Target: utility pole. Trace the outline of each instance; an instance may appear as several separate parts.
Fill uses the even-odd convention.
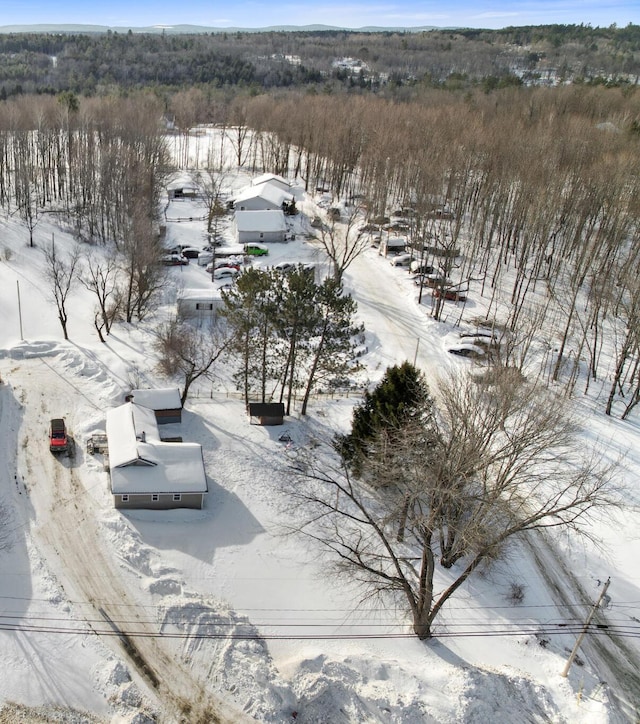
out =
[[[19,280],[16,280],[17,290],[18,312],[20,331],[20,340],[23,341],[24,339],[23,334],[22,317],[21,302],[20,293]]]
[[[610,578],[608,578],[603,587],[603,589],[598,599],[591,610],[587,619],[585,622],[583,629],[577,640],[561,675],[566,678],[579,648],[588,630],[591,621],[605,596],[610,583]]]

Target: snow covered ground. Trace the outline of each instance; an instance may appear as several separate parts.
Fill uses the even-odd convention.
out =
[[[640,438],[637,416],[625,422],[603,416],[590,399],[578,399],[576,412],[584,422],[585,444],[602,440],[622,460],[630,507],[593,526],[603,541],[602,549],[563,538],[512,548],[509,558],[471,579],[443,610],[435,642],[418,642],[403,607],[358,606],[358,593],[327,575],[327,564],[310,542],[285,534],[289,515],[285,482],[292,455],[345,429],[359,395],[315,397],[305,420],[294,414],[284,425],[293,442],[278,441],[283,429],[251,426],[226,370],[219,368],[216,382],[196,387],[184,413],[183,438],[203,445],[210,489],[204,511],[114,511],[102,460],[85,452],[86,437],[105,426],[105,409],[121,403],[130,388],[168,384],[156,374],[148,326],[172,311],[179,288],[211,288],[211,277],[194,263],[171,269],[163,304],[146,324],[116,325],[106,344],[99,344],[92,322],[93,301],[84,289],[75,290],[70,308],[70,342],[65,342],[43,279],[43,247],[54,235],[60,250],[75,243],[68,234],[43,219],[36,230],[36,247],[28,247],[26,230],[12,217],[0,219],[0,499],[5,518],[0,529],[0,676],[1,721],[136,722],[389,722],[407,724],[439,722],[632,722],[640,707],[637,638],[640,632],[640,546],[637,509]],[[366,329],[365,377],[375,383],[390,364],[414,359],[429,379],[474,364],[446,353],[445,342],[459,314],[454,303],[445,323],[433,323],[405,269],[394,268],[371,248],[350,268],[345,279]],[[567,679],[559,676],[576,636],[562,632],[562,624],[583,619],[609,576],[611,603],[605,619],[627,633],[587,639]],[[204,245],[204,224],[196,202],[172,202],[167,211],[167,242]],[[271,246],[269,256],[252,261],[257,265],[289,260],[315,262],[319,275],[328,267],[318,246],[305,237],[304,215],[296,217],[297,240]],[[46,432],[50,417],[65,416],[76,443],[74,457],[55,459],[48,451]],[[312,215],[315,203],[298,188],[299,208]],[[523,602],[513,602],[512,584],[523,584]],[[246,173],[229,180],[235,189],[248,181]],[[448,573],[441,571],[437,585],[445,585]]]

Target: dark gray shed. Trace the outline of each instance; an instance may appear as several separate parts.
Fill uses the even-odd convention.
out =
[[[268,425],[282,425],[284,421],[285,408],[284,403],[279,402],[273,403],[256,403],[248,403],[248,413],[251,424]]]

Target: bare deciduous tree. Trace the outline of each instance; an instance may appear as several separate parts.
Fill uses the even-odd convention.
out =
[[[345,224],[332,217],[319,228],[318,238],[333,266],[335,280],[339,283],[345,271],[369,246],[369,237],[356,227],[356,223],[362,216],[358,207],[354,206],[348,210]]]
[[[445,603],[480,565],[498,557],[509,542],[532,530],[567,529],[589,535],[585,525],[594,511],[614,504],[613,469],[585,456],[576,444],[575,427],[565,413],[563,400],[527,383],[515,385],[512,376],[503,381],[497,376],[491,384],[480,384],[469,378],[444,382],[439,391],[439,412],[428,426],[409,424],[397,434],[381,434],[374,443],[357,481],[344,463],[332,469],[326,462],[312,462],[292,488],[292,494],[310,516],[300,529],[336,554],[339,570],[362,585],[365,597],[399,594],[411,611],[414,633],[422,640],[434,636],[432,625]],[[445,570],[436,582],[437,561]]]
[[[119,266],[117,258],[113,255],[102,259],[96,259],[93,255],[88,254],[86,268],[78,275],[78,279],[85,288],[95,294],[97,298],[98,306],[94,315],[94,324],[101,342],[105,342],[103,331],[108,335],[115,318],[119,309],[119,297],[117,285],[117,278]]]
[[[163,325],[157,330],[155,348],[159,355],[158,367],[167,376],[179,376],[183,379],[182,386],[181,401],[183,406],[187,398],[191,385],[200,378],[211,379],[213,365],[227,348],[229,342],[225,325],[217,320],[208,328],[198,329],[173,319]]]
[[[65,340],[68,340],[68,316],[66,304],[68,296],[76,279],[75,273],[80,257],[79,247],[74,247],[73,251],[62,255],[57,249],[54,241],[44,251],[46,266],[45,272],[51,296],[56,304],[59,320],[61,324]]]

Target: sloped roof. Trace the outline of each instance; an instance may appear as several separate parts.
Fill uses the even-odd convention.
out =
[[[111,489],[113,494],[187,493],[206,493],[208,489],[201,445],[194,443],[171,443],[160,442],[152,444],[139,443],[140,450],[143,454],[145,459],[150,461],[153,465],[133,465],[122,467],[111,467]]]
[[[272,183],[266,182],[256,186],[249,186],[239,192],[234,199],[234,203],[237,204],[250,199],[260,198],[269,203],[275,207],[281,207],[283,202],[292,200],[293,196]]]
[[[143,457],[138,447],[139,443],[138,437],[143,437],[148,441],[160,440],[155,414],[151,409],[128,402],[120,406],[107,411],[106,418],[106,429],[108,444],[110,468],[115,468],[125,465],[130,465]]]
[[[237,231],[248,232],[275,232],[279,231],[286,232],[287,228],[284,213],[280,210],[240,210],[235,212],[235,220]]]
[[[271,173],[265,173],[261,175],[256,177],[251,181],[252,185],[256,186],[260,185],[264,183],[274,182],[289,188],[291,187],[291,184],[283,177],[279,175]]]
[[[162,388],[160,389],[142,389],[132,390],[131,394],[136,405],[140,405],[155,410],[179,409],[182,407],[179,388]]]
[[[200,301],[204,300],[214,302],[222,302],[222,297],[219,289],[215,288],[187,288],[189,289],[184,289],[179,293],[178,302],[182,300],[189,300]],[[172,409],[170,408],[162,408],[165,409]]]
[[[207,482],[201,445],[196,443],[173,443],[161,441],[154,411],[131,401],[108,411],[106,417],[106,427],[111,477],[111,489],[113,494],[207,492]]]

